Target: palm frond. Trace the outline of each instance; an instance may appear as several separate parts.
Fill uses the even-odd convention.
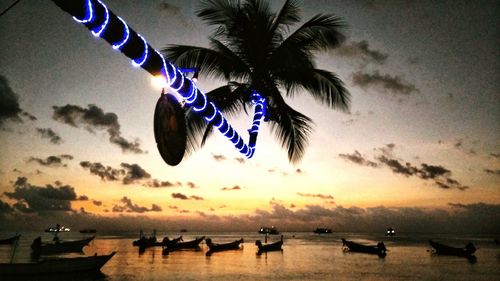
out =
[[[300,13],[298,1],[294,0],[286,0],[282,7],[278,13],[275,17],[273,21],[273,25],[272,30],[276,31],[279,33],[288,32],[290,25],[294,23],[299,22],[301,18]]]

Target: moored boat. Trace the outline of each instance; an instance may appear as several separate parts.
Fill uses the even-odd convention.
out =
[[[217,252],[229,250],[236,250],[240,249],[240,244],[244,242],[243,238],[227,243],[213,243],[211,239],[207,238],[205,241],[209,249],[206,254],[206,256],[210,256],[212,253]]]
[[[342,237],[343,249],[345,251],[364,253],[371,254],[375,254],[382,258],[386,257],[386,252],[387,250],[384,243],[382,242],[377,243],[377,245],[365,245],[351,241],[346,240]]]
[[[200,244],[205,238],[205,236],[202,236],[190,241],[174,243],[175,244],[165,246],[162,252],[163,255],[167,255],[171,252],[183,249],[200,249],[199,243]]]
[[[272,227],[262,227],[259,229],[259,233],[262,234],[266,234],[275,235],[279,234],[279,233],[278,229],[274,226],[270,226]]]
[[[386,231],[385,236],[392,236],[396,235],[395,229],[393,228],[388,228]]]
[[[62,241],[56,240],[56,242],[50,243],[41,243],[41,237],[36,238],[32,243],[31,247],[35,255],[46,254],[68,253],[71,252],[82,252],[83,248],[91,242],[96,236],[93,236],[88,238],[80,240],[68,241]]]
[[[316,228],[313,232],[317,234],[331,234],[332,232],[332,230],[328,228]]]
[[[19,234],[18,234],[14,236],[9,238],[4,239],[0,239],[0,245],[13,244],[17,241],[18,241],[21,235]]]
[[[474,245],[470,242],[462,248],[459,248],[448,246],[432,240],[428,240],[430,244],[433,249],[433,253],[439,255],[464,256],[462,257],[472,257],[476,250],[477,250]]]
[[[12,277],[17,276],[37,276],[44,274],[55,274],[98,271],[114,256],[116,252],[112,252],[111,254],[107,255],[83,257],[65,258],[48,258],[32,263],[0,263],[0,276]]]
[[[79,231],[80,233],[85,234],[93,234],[97,232],[97,230],[95,229],[83,229]]]
[[[281,237],[280,241],[274,242],[275,243],[264,244],[259,240],[257,240],[255,244],[258,246],[258,250],[257,255],[261,255],[263,253],[273,251],[282,251],[283,239],[283,235],[281,235]]]

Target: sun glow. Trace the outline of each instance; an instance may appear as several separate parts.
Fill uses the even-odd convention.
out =
[[[160,89],[168,87],[166,79],[161,75],[156,75],[151,78],[151,82],[152,86],[156,89]]]

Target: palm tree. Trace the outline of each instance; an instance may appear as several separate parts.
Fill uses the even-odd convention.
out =
[[[283,94],[290,99],[297,94],[308,93],[319,102],[333,109],[348,110],[350,94],[338,77],[332,72],[316,68],[313,55],[319,51],[326,51],[339,45],[345,38],[341,31],[344,25],[340,18],[331,14],[318,14],[291,33],[291,25],[300,21],[299,6],[295,0],[287,0],[277,13],[270,10],[268,1],[258,0],[233,1],[229,0],[202,0],[197,15],[206,23],[215,27],[214,31],[209,37],[209,48],[181,45],[172,45],[162,50],[168,59],[181,67],[199,67],[201,75],[219,79],[226,79],[228,83],[206,94],[226,115],[234,116],[243,112],[250,103],[250,95],[253,88],[267,99],[270,126],[283,148],[287,148],[289,161],[293,163],[299,162],[304,155],[313,123],[311,119],[288,105]],[[189,110],[187,114],[188,134],[188,151],[203,145],[213,129],[213,124],[208,124],[194,113]]]

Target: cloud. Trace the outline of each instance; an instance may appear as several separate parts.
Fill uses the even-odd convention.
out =
[[[500,176],[500,169],[493,170],[491,169],[484,169],[484,173],[485,171],[486,173],[495,175]]]
[[[92,203],[96,206],[102,206],[102,201],[96,200],[92,200]]]
[[[67,167],[67,164],[63,163],[64,160],[70,160],[74,159],[74,157],[70,155],[60,155],[58,156],[49,156],[45,159],[43,159],[35,157],[30,157],[27,162],[34,162],[39,164],[40,165],[48,167]]]
[[[372,87],[379,87],[386,92],[391,92],[394,94],[408,95],[412,93],[416,93],[419,92],[415,85],[409,83],[405,81],[399,76],[391,76],[387,74],[381,74],[377,71],[370,73],[366,73],[359,71],[354,73],[353,74],[352,78],[354,85],[355,85],[365,89]]]
[[[422,163],[420,168],[412,165],[411,163],[407,162],[404,165],[397,160],[388,158],[383,155],[379,155],[377,159],[391,169],[394,173],[398,174],[402,174],[409,177],[411,176],[415,176],[424,180],[433,180],[438,187],[445,189],[455,188],[460,190],[464,190],[470,187],[461,184],[456,180],[450,178],[451,174],[451,171],[441,166],[437,165],[433,165]]]
[[[324,199],[333,199],[335,198],[331,195],[317,194],[305,193],[297,192],[297,195],[304,197],[308,197]]]
[[[452,171],[442,166],[423,163],[418,167],[408,162],[403,163],[393,157],[393,151],[396,146],[395,144],[390,143],[381,148],[373,149],[381,154],[374,157],[379,163],[367,159],[360,154],[357,150],[352,154],[340,154],[338,155],[344,159],[363,166],[376,167],[387,167],[394,173],[403,175],[407,177],[417,177],[424,180],[430,180],[434,181],[435,185],[441,188],[446,189],[455,188],[460,190],[464,190],[470,187],[461,184],[456,180],[451,178]]]
[[[228,159],[223,155],[212,154],[213,159],[217,161],[218,162],[224,161]]]
[[[364,40],[359,42],[350,42],[349,44],[345,44],[335,49],[335,53],[341,56],[352,58],[358,58],[366,62],[372,62],[380,64],[386,63],[385,62],[389,55],[381,52],[377,50],[371,49],[367,41]]]
[[[123,183],[125,184],[129,184],[134,183],[141,180],[150,178],[152,176],[148,173],[141,167],[137,164],[135,164],[121,163],[120,167],[124,168],[125,172],[125,176],[123,179]]]
[[[140,166],[137,164],[120,163],[121,168],[117,169],[109,166],[105,166],[101,163],[97,162],[93,163],[87,161],[80,162],[80,166],[88,170],[92,174],[99,176],[103,181],[122,181],[123,184],[127,185],[141,182],[150,179],[151,175]],[[159,187],[166,186],[167,182],[156,180],[158,179],[154,179],[144,184],[144,186]]]
[[[198,186],[194,183],[190,181],[185,184],[190,188],[199,188],[199,186]]]
[[[24,111],[20,108],[19,101],[19,97],[11,88],[6,78],[2,75],[0,75],[0,128],[2,128],[5,121],[10,120],[19,123],[23,123],[21,116],[27,117],[30,120],[36,120],[36,117]]]
[[[356,150],[355,151],[353,154],[339,154],[339,156],[345,160],[347,160],[355,163],[360,165],[374,167],[378,167],[378,164],[372,161],[368,160],[361,155],[361,153]]]
[[[204,198],[199,196],[194,195],[188,196],[181,193],[173,193],[172,192],[171,197],[175,199],[186,200],[191,200],[189,199],[198,200],[204,200]]]
[[[225,187],[221,188],[222,191],[226,191],[237,190],[241,190],[242,188],[240,186],[236,185],[230,188],[231,187]]]
[[[7,203],[3,201],[0,198],[0,217],[4,216],[3,215],[12,213],[14,210],[14,208]]]
[[[161,212],[163,208],[153,203],[151,208],[144,207],[133,203],[131,199],[126,196],[124,196],[120,201],[121,205],[114,205],[112,209],[112,212],[120,212],[135,213],[156,212]]]
[[[98,176],[104,181],[116,181],[120,180],[121,177],[124,176],[125,172],[123,169],[115,169],[109,166],[105,166],[102,164],[98,162],[92,163],[88,161],[82,161],[81,163],[80,161],[80,166],[90,171],[90,173]]]
[[[173,187],[180,186],[180,184],[179,182],[175,183],[173,183],[169,181],[161,181],[157,179],[154,179],[144,184],[144,186],[159,188],[166,187]]]
[[[88,131],[93,133],[97,129],[101,130],[105,129],[109,135],[109,141],[113,144],[118,145],[124,153],[128,152],[138,154],[145,153],[140,147],[139,140],[129,141],[121,136],[120,126],[117,115],[111,112],[106,113],[100,108],[95,105],[90,104],[87,109],[74,105],[67,104],[67,105],[59,107],[60,106],[53,106],[53,119],[60,122],[76,127],[84,126]]]
[[[19,231],[38,231],[56,221],[63,225],[91,225],[103,232],[121,230],[134,232],[139,224],[144,229],[158,229],[167,232],[176,231],[180,228],[186,228],[192,231],[254,231],[262,225],[276,225],[282,232],[291,231],[311,231],[321,224],[340,232],[360,232],[383,233],[383,227],[394,226],[399,232],[414,233],[425,229],[427,233],[457,233],[470,234],[471,230],[476,234],[483,234],[500,233],[500,204],[490,204],[482,202],[467,204],[455,202],[442,207],[436,208],[408,207],[389,207],[381,206],[368,208],[335,206],[327,207],[316,205],[308,205],[301,208],[291,208],[278,204],[271,205],[269,210],[257,209],[249,213],[238,215],[210,215],[203,213],[198,216],[172,215],[165,217],[147,216],[143,214],[123,211],[116,216],[100,215],[90,213],[74,212],[60,212],[42,213],[34,219],[32,215],[16,212],[4,216],[1,220],[3,229],[15,229]]]
[[[238,158],[234,158],[234,160],[241,164],[244,164],[245,163],[245,159],[241,157],[236,157]]]
[[[36,128],[36,131],[42,138],[49,139],[50,142],[54,144],[61,144],[62,142],[62,138],[50,128]]]
[[[60,185],[56,187],[50,184],[48,184],[43,187],[30,184],[26,177],[18,177],[12,186],[15,188],[14,192],[3,192],[9,198],[17,201],[13,206],[18,210],[26,213],[30,212],[53,211],[71,211],[71,201],[82,200],[89,200],[86,195],[77,196],[73,186],[60,184]]]
[[[490,153],[489,156],[496,159],[500,159],[500,153]]]

